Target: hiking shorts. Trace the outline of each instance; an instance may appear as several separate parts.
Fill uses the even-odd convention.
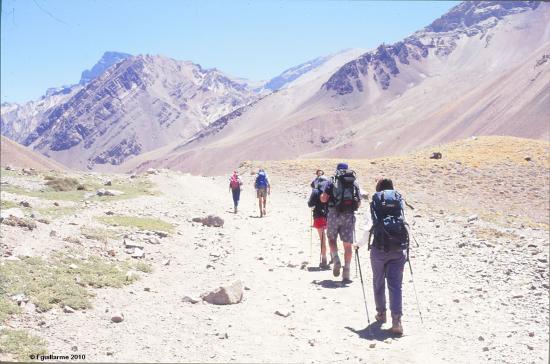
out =
[[[257,198],[263,197],[266,198],[267,196],[267,189],[265,188],[258,188],[257,191]]]
[[[315,217],[313,223],[313,228],[319,229],[323,229],[327,227],[327,218],[325,217]]]
[[[336,240],[339,235],[342,242],[353,243],[354,239],[355,217],[353,212],[344,212],[340,213],[334,209],[329,209],[327,220],[327,236],[329,240]]]

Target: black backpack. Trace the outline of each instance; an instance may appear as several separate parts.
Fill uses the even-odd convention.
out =
[[[369,239],[374,235],[374,240],[369,246],[373,245],[377,248],[385,251],[408,250],[409,246],[409,235],[405,219],[403,205],[403,200],[400,194],[394,190],[385,190],[375,193],[372,197],[372,201],[370,205],[373,224],[370,232]]]
[[[338,170],[336,174],[332,179],[333,188],[332,193],[331,206],[340,212],[352,212],[358,209],[360,197],[359,195],[359,191],[355,184],[356,176],[355,172],[352,170]]]

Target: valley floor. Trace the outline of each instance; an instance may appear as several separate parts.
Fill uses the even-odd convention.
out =
[[[42,313],[25,311],[5,321],[3,328],[22,329],[46,340],[48,353],[55,355],[85,354],[85,362],[337,362],[478,363],[545,363],[548,357],[549,298],[548,293],[548,228],[503,228],[480,218],[467,222],[468,217],[421,205],[408,214],[419,247],[413,246],[411,257],[419,307],[416,303],[410,272],[406,266],[404,285],[404,337],[394,338],[385,330],[388,326],[368,325],[360,282],[352,265],[352,283],[345,287],[328,271],[318,271],[318,238],[310,239],[310,211],[307,206],[308,187],[273,174],[274,188],[268,202],[268,216],[260,219],[250,176],[246,176],[239,213],[232,214],[232,202],[226,178],[199,177],[164,171],[147,177],[159,192],[154,195],[141,195],[130,200],[92,201],[84,208],[26,232],[19,227],[2,225],[3,248],[15,256],[36,255],[47,258],[52,252],[72,248],[75,244],[64,236],[81,236],[78,227],[97,224],[97,216],[135,215],[160,219],[176,227],[167,237],[154,238],[137,230],[126,233],[126,244],[144,245],[145,259],[152,267],[152,273],[141,273],[138,281],[120,288],[108,287],[95,289],[91,308],[67,313],[59,306]],[[239,279],[245,287],[243,301],[236,305],[216,306],[201,302],[194,304],[182,300],[184,296],[195,297],[216,287]],[[360,249],[360,254],[371,324],[375,313],[370,281],[371,275],[367,249]],[[127,257],[120,237],[95,246],[103,255],[108,248],[114,250],[112,261],[125,261]],[[226,221],[223,228],[207,227],[190,220],[209,214],[218,215]],[[362,237],[362,222],[367,211],[366,204],[358,213],[357,237]],[[111,321],[112,312],[123,312],[125,321],[117,323]],[[86,250],[90,240],[82,237],[77,249]],[[15,200],[15,195],[3,191],[2,198]],[[13,353],[0,353],[0,359],[11,359]],[[32,204],[40,201],[29,197]],[[420,321],[419,308],[424,322]]]

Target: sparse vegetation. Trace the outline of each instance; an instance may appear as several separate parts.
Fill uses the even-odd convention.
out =
[[[5,329],[0,330],[0,353],[8,353],[14,355],[15,359],[21,361],[30,361],[30,355],[42,355],[47,353],[46,346],[46,342],[42,339],[29,334],[23,330]]]
[[[45,176],[44,180],[48,181],[44,184],[52,189],[52,190],[60,192],[61,191],[66,191],[83,190],[87,189],[75,178],[71,178],[67,177],[62,178],[51,176]]]
[[[135,228],[143,230],[156,231],[173,232],[175,227],[171,224],[162,220],[154,218],[143,217],[133,216],[103,216],[98,218],[98,220],[108,225]]]
[[[20,312],[20,308],[13,301],[8,298],[6,293],[1,290],[0,291],[0,324],[5,322],[5,321],[8,317],[12,315]]]
[[[117,239],[117,231],[116,231],[102,227],[98,227],[82,226],[81,231],[82,235],[86,238],[96,240],[105,243],[110,239]]]
[[[19,207],[20,206],[16,203],[15,202],[3,199],[1,199],[0,202],[0,209],[7,209],[17,207]]]
[[[133,269],[137,269],[137,263],[129,261],[115,263],[98,257],[81,258],[57,253],[47,261],[36,257],[24,258],[18,261],[8,261],[0,266],[0,291],[9,296],[16,294],[23,293],[36,305],[38,310],[45,311],[51,309],[54,305],[69,306],[75,309],[84,309],[90,307],[90,298],[94,294],[85,287],[99,288],[104,287],[121,287],[132,282],[138,277],[134,275],[129,280],[126,273]],[[2,303],[0,317],[13,314],[13,307]],[[147,269],[140,264],[140,270],[145,273]]]
[[[151,265],[141,261],[139,261],[135,264],[135,268],[138,272],[139,271],[146,273],[150,273],[152,272],[152,268]]]

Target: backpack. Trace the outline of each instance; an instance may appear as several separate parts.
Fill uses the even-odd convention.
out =
[[[332,179],[333,184],[331,206],[335,208],[339,212],[343,212],[356,211],[358,208],[358,203],[360,199],[358,189],[355,185],[356,175],[354,171],[350,170],[338,170],[336,175]]]
[[[239,176],[233,175],[232,176],[230,179],[230,188],[234,190],[240,188],[240,183],[238,177]]]
[[[400,194],[394,190],[386,190],[375,193],[372,197],[372,201],[370,205],[373,224],[370,232],[369,241],[371,236],[374,235],[373,243],[377,249],[385,249],[383,251],[408,250],[409,246],[409,235],[403,209],[403,200]]]
[[[258,189],[263,189],[267,188],[268,183],[267,182],[267,177],[264,171],[258,173],[255,182],[255,187]]]

